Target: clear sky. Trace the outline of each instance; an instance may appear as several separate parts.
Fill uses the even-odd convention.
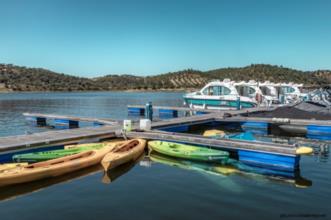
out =
[[[233,67],[249,65],[253,63],[265,63],[285,66],[304,70],[331,69],[331,0],[325,0],[216,0],[68,0],[0,0],[0,63],[10,63],[32,67],[41,67],[69,74],[92,77],[107,74],[127,74],[150,75],[191,68],[205,70],[223,67]]]

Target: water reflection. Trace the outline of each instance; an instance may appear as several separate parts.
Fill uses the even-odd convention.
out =
[[[113,169],[111,169],[105,172],[104,173],[102,180],[103,183],[108,184],[112,183],[113,182],[118,178],[124,174],[130,171],[137,163],[143,159],[145,155],[143,153],[137,160],[126,163],[119,166]]]
[[[97,165],[85,169],[74,172],[54,178],[50,178],[23,184],[16,185],[3,187],[0,188],[0,201],[5,200],[11,199],[15,199],[16,197],[28,194],[39,191],[51,186],[62,183],[70,182],[74,180],[88,176],[102,171],[103,167],[101,165]]]
[[[192,161],[179,159],[166,156],[154,152],[150,152],[149,158],[151,161],[180,168],[183,169],[197,171],[204,174],[215,175],[219,176],[226,177],[230,175],[239,175],[245,177],[252,178],[255,180],[268,180],[281,183],[288,183],[296,187],[306,188],[312,186],[312,181],[304,178],[300,176],[300,171],[292,172],[283,172],[262,168],[253,167],[243,164],[236,160],[230,159],[228,163],[224,165],[220,164],[206,163]]]
[[[44,180],[36,181],[28,183],[16,185],[3,187],[0,188],[0,201],[12,199],[18,198],[17,197],[40,191],[48,187],[62,183],[66,183],[91,175],[102,172],[104,169],[100,164],[81,170],[64,175],[58,177],[45,179]],[[138,160],[127,163],[103,173],[103,176],[101,180],[102,183],[108,184],[113,182],[121,176],[125,174],[133,168],[137,162],[139,162],[144,156],[143,154]]]

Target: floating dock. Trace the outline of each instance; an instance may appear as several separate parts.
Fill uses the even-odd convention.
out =
[[[27,120],[39,126],[44,126],[48,125],[47,120],[54,120],[55,124],[58,125],[62,126],[64,128],[75,128],[79,127],[79,122],[89,122],[94,123],[92,124],[96,126],[107,125],[112,125],[116,123],[117,123],[117,121],[109,119],[90,118],[88,117],[79,117],[63,115],[48,114],[34,113],[23,113]]]
[[[123,134],[130,138],[137,137],[156,140],[172,141],[226,150],[233,152],[237,155],[239,160],[248,164],[256,166],[274,168],[289,171],[296,170],[299,166],[300,155],[297,152],[297,146],[292,145],[271,143],[254,141],[255,142],[231,139],[214,139],[196,135],[184,133],[191,129],[200,127],[201,125],[214,126],[224,125],[229,127],[238,126],[244,131],[260,132],[266,135],[272,126],[283,126],[282,128],[289,129],[291,126],[298,130],[305,132],[307,138],[331,140],[331,121],[307,120],[280,118],[267,118],[245,117],[240,114],[251,112],[271,110],[273,108],[257,108],[227,111],[213,110],[193,109],[182,107],[153,106],[154,109],[170,116],[168,119],[159,121],[152,121],[151,127],[151,131],[139,131],[138,124],[133,123],[133,131]],[[48,119],[55,120],[60,120],[67,125],[74,124],[79,125],[80,121],[89,122],[99,126],[43,132],[26,135],[22,135],[0,138],[0,155],[8,154],[19,151],[26,151],[67,144],[77,143],[83,140],[90,139],[105,139],[109,138],[122,137],[122,121],[106,119],[66,116],[49,114],[29,113],[24,113],[28,120],[33,120],[38,126],[45,126]],[[136,112],[140,116],[145,115],[145,106],[141,105],[128,106],[128,112]],[[196,112],[200,110],[204,114],[195,114],[185,117],[180,117],[172,111]]]
[[[25,135],[22,135],[3,137],[0,138],[0,154],[9,152],[25,150],[42,147],[61,145],[65,144],[76,143],[83,139],[98,139],[113,138],[116,136],[114,132],[122,128],[118,125],[112,125],[114,126],[90,127],[82,128],[66,130],[49,131]]]
[[[216,114],[225,113],[229,113],[235,115],[246,113],[249,113],[261,111],[271,111],[278,107],[274,106],[270,107],[264,107],[248,108],[237,110],[225,110],[205,109],[194,109],[186,107],[182,107],[164,106],[152,106],[154,111],[159,111],[159,113],[168,112],[196,112],[197,114],[202,113],[218,113]],[[145,111],[146,107],[145,105],[128,105],[127,108],[128,108],[128,112],[129,114],[138,115],[144,115],[146,110]]]

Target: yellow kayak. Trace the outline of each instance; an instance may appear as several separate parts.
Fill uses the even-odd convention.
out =
[[[28,163],[7,163],[3,164],[0,164],[0,172],[10,169],[18,167],[20,167],[28,165]]]
[[[95,150],[87,151],[76,154],[55,159],[42,162],[35,163],[30,165],[17,167],[0,172],[0,186],[5,186],[9,185],[25,183],[43,179],[58,176],[72,172],[95,165],[101,162],[102,158],[111,150],[114,149],[110,146]]]
[[[102,165],[106,171],[109,169],[113,168],[125,163],[136,160],[140,156],[143,154],[145,148],[146,142],[146,140],[140,139],[134,139],[125,142],[117,146],[112,150],[108,153],[105,156],[101,162]]]
[[[225,136],[225,132],[221,130],[213,129],[211,130],[206,130],[203,134],[203,136],[208,137],[220,136],[221,137]]]

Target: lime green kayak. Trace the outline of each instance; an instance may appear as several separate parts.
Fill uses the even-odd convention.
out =
[[[226,161],[229,157],[229,153],[225,151],[223,151],[201,147],[193,146],[189,145],[170,142],[160,141],[149,141],[148,144],[149,149],[165,155],[186,159],[210,162],[222,162]]]
[[[37,162],[49,160],[58,158],[75,154],[85,151],[89,150],[100,149],[106,145],[108,143],[92,143],[90,144],[84,144],[80,147],[78,144],[76,148],[74,148],[57,150],[40,152],[36,152],[23,154],[17,154],[12,157],[13,161],[18,162]]]

